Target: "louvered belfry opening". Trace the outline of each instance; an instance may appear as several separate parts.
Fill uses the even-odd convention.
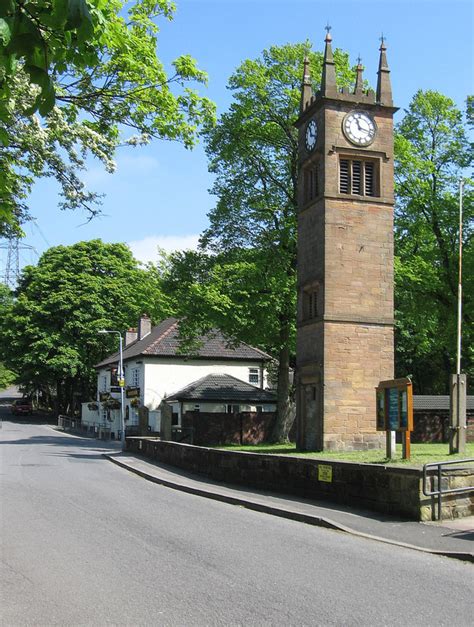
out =
[[[345,194],[350,194],[351,187],[350,184],[350,176],[349,169],[350,161],[347,159],[340,159],[340,182],[339,189],[340,193]]]
[[[376,196],[375,189],[374,164],[373,162],[372,162],[365,162],[364,175],[364,180],[365,196]]]
[[[339,162],[339,193],[344,194],[367,196],[377,196],[376,190],[375,163],[372,161],[366,161],[355,159],[353,160],[345,158],[341,158]]]

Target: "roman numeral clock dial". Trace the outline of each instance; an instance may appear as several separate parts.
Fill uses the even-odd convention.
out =
[[[355,111],[347,114],[344,119],[342,125],[343,132],[347,139],[353,144],[359,146],[369,146],[374,140],[377,132],[377,128],[375,122],[367,112]]]
[[[315,148],[317,140],[317,126],[316,121],[312,118],[307,125],[305,133],[305,144],[307,151],[311,151]]]

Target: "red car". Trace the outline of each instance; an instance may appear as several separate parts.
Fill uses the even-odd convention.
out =
[[[15,400],[12,404],[11,411],[13,415],[29,415],[33,413],[32,404],[29,399],[22,398],[24,399],[19,399]]]

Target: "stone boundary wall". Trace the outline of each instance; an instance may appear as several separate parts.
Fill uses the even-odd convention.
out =
[[[381,465],[311,459],[213,449],[149,438],[127,438],[127,450],[157,461],[212,478],[213,480],[255,487],[260,489],[301,496],[310,499],[326,499],[336,502],[417,520],[432,520],[436,514],[436,499],[424,496],[422,492],[422,470],[414,467],[393,467]],[[444,497],[443,517],[455,518],[474,514],[474,493]],[[474,485],[474,467],[467,471],[461,471],[453,478],[444,480],[443,488]]]
[[[449,442],[449,411],[437,410],[426,410],[414,409],[414,429],[411,440],[413,443],[424,442],[441,442],[445,443]],[[466,442],[474,442],[474,411],[468,409],[466,418],[467,424]]]
[[[267,439],[273,426],[275,418],[275,412],[247,412],[227,413],[193,412],[187,411],[182,418],[182,428],[190,431],[192,439],[187,441],[198,446],[206,446],[230,444],[259,444]]]

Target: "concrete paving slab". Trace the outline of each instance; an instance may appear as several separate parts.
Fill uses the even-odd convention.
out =
[[[221,483],[168,465],[152,462],[126,452],[103,454],[107,459],[148,480],[165,486],[201,496],[314,525],[321,526],[375,540],[418,550],[474,562],[474,517],[439,523],[420,523],[367,510],[351,508],[321,500],[316,501],[264,491],[246,487]]]

